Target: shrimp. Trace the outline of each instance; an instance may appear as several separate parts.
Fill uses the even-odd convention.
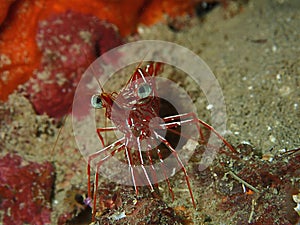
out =
[[[154,192],[155,186],[158,182],[153,164],[154,164],[154,152],[160,163],[160,167],[168,186],[172,199],[174,199],[174,194],[168,178],[166,174],[166,166],[164,162],[164,156],[161,149],[162,146],[167,149],[168,153],[174,157],[178,165],[183,172],[193,206],[196,208],[196,203],[188,174],[183,162],[179,156],[173,145],[166,137],[162,135],[163,131],[170,131],[178,135],[183,135],[176,128],[186,125],[195,125],[200,138],[204,141],[204,135],[200,125],[207,128],[210,132],[215,134],[234,154],[236,151],[214,128],[198,118],[195,113],[191,112],[184,113],[165,117],[161,117],[159,113],[161,105],[161,101],[157,94],[156,77],[162,70],[162,63],[156,62],[151,62],[144,67],[138,66],[126,84],[119,93],[107,93],[103,91],[99,94],[94,94],[91,98],[91,104],[94,109],[105,109],[105,117],[109,119],[115,125],[110,127],[97,128],[97,134],[103,146],[102,149],[88,156],[87,174],[88,178],[88,199],[93,202],[93,211],[92,220],[95,221],[97,191],[99,179],[99,173],[102,165],[117,153],[124,152],[125,156],[131,176],[132,183],[134,187],[136,194],[138,194],[138,181],[142,175],[149,189]],[[112,131],[120,131],[123,135],[113,143],[106,146],[104,142],[103,133]],[[95,161],[95,172],[94,189],[92,194],[91,181],[91,167],[92,161]],[[142,174],[138,174],[134,167],[138,164],[140,166]],[[150,164],[151,174],[146,170],[146,160]],[[105,156],[98,159],[101,155]]]

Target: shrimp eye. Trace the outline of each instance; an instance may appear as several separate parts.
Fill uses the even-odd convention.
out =
[[[94,94],[91,98],[91,104],[93,108],[99,109],[103,108],[102,100],[100,95],[96,94],[95,96]]]
[[[149,84],[145,83],[141,84],[138,88],[138,92],[137,90],[138,97],[142,99],[145,98],[146,98],[151,94],[152,90],[151,86]]]

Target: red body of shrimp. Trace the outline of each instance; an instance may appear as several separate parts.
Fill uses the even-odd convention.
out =
[[[200,125],[206,127],[219,138],[223,141],[223,142],[232,152],[236,152],[232,146],[218,133],[209,125],[198,119],[194,113],[188,113],[160,118],[159,114],[160,106],[160,100],[157,96],[157,92],[155,78],[162,69],[162,63],[151,63],[143,68],[137,68],[123,89],[118,93],[105,93],[97,94],[92,97],[91,101],[93,108],[106,108],[105,116],[112,121],[115,126],[111,127],[97,128],[98,135],[104,147],[104,140],[101,133],[111,131],[120,131],[124,134],[122,138],[94,153],[88,156],[88,199],[92,200],[91,186],[90,182],[91,176],[91,163],[102,154],[106,153],[104,157],[94,163],[96,167],[93,198],[93,214],[92,219],[95,220],[96,206],[96,202],[99,174],[101,166],[118,152],[124,152],[127,163],[130,171],[132,182],[137,194],[138,192],[137,178],[142,175],[136,173],[134,168],[136,157],[141,168],[142,172],[147,184],[152,192],[154,189],[152,185],[157,183],[155,171],[154,168],[150,176],[145,168],[144,150],[148,162],[152,167],[153,161],[151,151],[154,149],[162,165],[162,170],[164,170],[164,166],[163,162],[164,158],[157,144],[163,144],[175,158],[177,162],[184,174],[193,205],[196,209],[196,205],[188,175],[183,163],[179,157],[175,149],[165,137],[160,134],[159,130],[171,130],[186,124],[194,124],[199,132],[200,138],[204,139]],[[167,176],[165,176],[172,197],[174,200],[174,195]]]

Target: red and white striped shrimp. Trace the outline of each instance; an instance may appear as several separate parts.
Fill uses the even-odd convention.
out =
[[[123,152],[125,156],[131,176],[132,183],[137,194],[138,192],[138,179],[145,179],[146,185],[153,191],[158,182],[156,176],[157,170],[155,170],[153,164],[156,159],[160,162],[160,170],[163,174],[173,199],[174,195],[170,182],[166,173],[166,167],[160,145],[164,147],[176,160],[184,175],[193,206],[196,208],[196,203],[187,171],[173,144],[162,134],[165,131],[170,131],[178,135],[185,135],[174,129],[187,125],[194,125],[201,139],[204,140],[203,132],[200,126],[205,127],[217,136],[232,152],[237,152],[214,128],[198,118],[195,113],[191,112],[164,117],[161,117],[159,112],[161,105],[160,99],[157,94],[156,79],[155,79],[162,70],[162,64],[151,62],[144,67],[138,66],[123,89],[118,93],[107,93],[102,88],[102,93],[93,95],[91,99],[91,106],[97,109],[105,108],[105,117],[112,121],[114,126],[109,127],[97,128],[97,134],[103,146],[102,149],[88,156],[88,201],[93,201],[93,220],[95,220],[97,192],[99,177],[99,173],[103,164],[110,159],[117,153]],[[111,131],[120,131],[123,135],[111,144],[105,146],[104,139],[102,134]],[[92,197],[91,178],[91,164],[94,164],[96,169],[93,195]],[[146,162],[151,170],[149,173],[146,168]],[[137,164],[142,169],[138,172],[136,169]]]

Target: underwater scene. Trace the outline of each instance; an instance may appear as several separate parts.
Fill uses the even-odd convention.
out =
[[[7,0],[0,3],[0,225],[44,224],[73,225],[127,224],[238,225],[300,225],[300,59],[300,0],[294,0],[119,0],[57,1],[43,0]]]

